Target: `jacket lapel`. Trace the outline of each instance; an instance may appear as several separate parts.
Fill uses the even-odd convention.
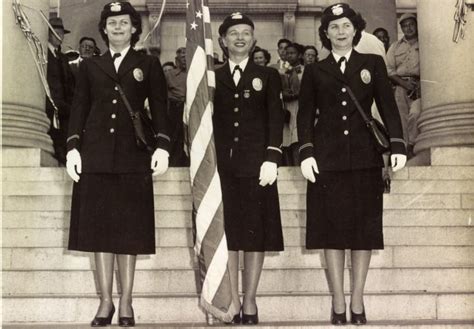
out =
[[[92,62],[93,62],[103,71],[115,81],[118,81],[118,77],[113,62],[110,52],[110,51],[105,52],[105,53],[95,60],[95,58],[92,58]]]
[[[360,55],[357,51],[353,50],[351,54],[350,58],[347,64],[346,69],[344,74],[347,79],[350,80],[350,79],[354,74],[358,72],[360,67],[365,63],[364,57]]]
[[[230,89],[235,90],[236,87],[230,72],[230,68],[228,60],[225,65],[222,66],[219,70],[217,75],[217,79],[219,79],[219,81],[225,85]],[[240,80],[239,83],[240,85]]]
[[[321,61],[321,65],[320,66],[321,70],[322,70],[328,73],[332,76],[345,83],[347,83],[347,79],[346,78],[341,71],[339,66],[337,62],[335,60],[332,54],[329,54],[325,60]],[[347,67],[346,70],[347,72]]]

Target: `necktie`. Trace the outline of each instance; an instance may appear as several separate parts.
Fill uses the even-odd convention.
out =
[[[113,58],[114,65],[116,70],[116,72],[118,72],[119,66],[120,63],[117,61],[115,60],[118,59],[120,56],[121,58],[121,53],[115,53],[112,58]]]
[[[237,86],[240,79],[241,78],[242,70],[239,65],[236,65],[233,70],[232,75],[235,85]]]
[[[342,73],[344,74],[346,66],[346,62],[347,62],[346,58],[344,56],[339,59],[338,64]]]

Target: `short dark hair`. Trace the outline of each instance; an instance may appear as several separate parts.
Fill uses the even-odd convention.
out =
[[[354,27],[356,33],[353,39],[353,46],[357,45],[361,39],[362,33],[366,26],[366,22],[358,12],[354,15],[350,16],[344,16],[350,20]],[[332,46],[330,41],[327,37],[326,34],[329,24],[333,20],[324,20],[324,15],[321,21],[321,25],[319,28],[319,36],[322,43],[325,48],[332,51]]]
[[[140,18],[129,14],[129,16],[131,20],[132,25],[136,30],[136,32],[132,34],[131,39],[131,47],[133,48],[135,45],[139,40],[140,35],[142,32],[142,23]],[[101,18],[98,25],[99,31],[103,39],[107,46],[108,48],[109,46],[109,42],[107,34],[104,31],[106,26],[106,22],[107,18]]]
[[[307,50],[311,49],[315,51],[316,55],[316,58],[318,58],[318,52],[315,46],[311,45],[306,45],[308,46],[305,46],[303,50],[303,55],[306,51]]]
[[[261,48],[257,46],[256,46],[253,52],[251,58],[253,62],[253,57],[256,52],[263,52],[265,58],[267,62],[267,64],[270,63],[271,59],[271,54],[265,49]]]
[[[279,47],[281,43],[285,43],[289,44],[293,43],[291,41],[285,38],[281,38],[283,39],[279,39],[277,43],[278,48]]]
[[[388,36],[389,35],[387,30],[385,28],[379,27],[375,29],[372,34],[377,34],[375,33],[381,32],[385,33]]]
[[[86,36],[85,36],[81,38],[79,42],[79,44],[82,44],[82,42],[88,40],[86,41],[90,41],[94,43],[94,46],[97,46],[97,44],[94,38]]]

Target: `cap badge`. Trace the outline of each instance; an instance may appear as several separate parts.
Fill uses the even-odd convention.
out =
[[[360,73],[361,79],[365,84],[369,84],[371,81],[371,76],[370,72],[366,69],[363,69]]]
[[[133,75],[135,79],[139,82],[143,81],[144,77],[143,72],[140,68],[135,68],[133,71]]]
[[[342,5],[338,4],[336,5],[335,5],[331,8],[333,15],[338,16],[342,14],[343,13],[343,9]]]
[[[232,19],[242,19],[243,17],[241,13],[239,12],[234,12],[236,13],[232,13],[231,16]]]
[[[110,10],[113,12],[120,12],[121,10],[121,6],[120,2],[114,2],[110,4]]]
[[[259,91],[261,91],[263,86],[263,83],[261,79],[259,78],[254,78],[252,81],[252,85],[254,89],[254,90]]]

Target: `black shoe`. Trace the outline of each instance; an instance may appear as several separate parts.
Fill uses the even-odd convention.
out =
[[[130,317],[121,317],[120,315],[118,323],[120,327],[133,327],[135,326],[134,311],[132,306],[132,316]]]
[[[242,320],[241,318],[240,311],[239,312],[239,313],[234,315],[233,319],[229,322],[223,322],[227,325],[240,324]]]
[[[363,325],[367,323],[367,321],[365,313],[365,307],[363,307],[363,312],[360,314],[354,313],[351,307],[351,323],[357,325]]]
[[[259,322],[258,312],[258,308],[256,306],[256,313],[251,315],[245,314],[242,310],[242,324],[247,325],[257,325]]]
[[[347,322],[346,315],[345,311],[344,313],[337,314],[339,313],[335,313],[334,309],[332,307],[331,314],[331,324],[336,325],[345,325]]]
[[[93,319],[91,323],[91,327],[104,327],[111,324],[112,319],[115,312],[115,308],[113,304],[108,316],[106,317],[97,317],[97,316]]]

